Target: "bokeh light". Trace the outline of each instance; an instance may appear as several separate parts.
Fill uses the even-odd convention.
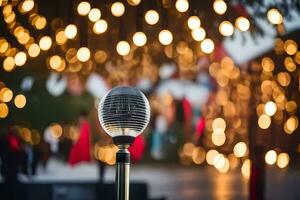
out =
[[[168,30],[164,29],[165,30],[161,30],[159,33],[159,39],[160,43],[164,45],[168,45],[171,44],[172,40],[173,42],[173,37],[172,33]]]
[[[8,116],[9,110],[8,106],[4,103],[0,103],[0,118],[6,118]]]
[[[101,11],[97,8],[92,8],[94,9],[91,9],[88,15],[88,17],[91,22],[95,22],[100,19],[101,15]]]
[[[268,101],[265,105],[264,109],[266,114],[269,116],[272,116],[276,113],[277,109],[277,105],[272,101]]]
[[[275,8],[271,8],[273,9],[268,10],[267,15],[267,19],[268,19],[270,23],[277,25],[282,23],[283,21],[283,17],[279,10]]]
[[[224,36],[231,36],[233,34],[234,30],[234,28],[232,24],[230,23],[232,22],[227,21],[223,21],[219,26],[219,32]]]
[[[249,20],[247,18],[243,17],[238,17],[235,22],[235,25],[239,30],[244,32],[245,31],[249,30],[250,24]]]
[[[107,23],[104,19],[99,19],[101,20],[96,21],[93,27],[93,32],[96,34],[101,34],[105,32],[106,32],[107,28],[108,28],[108,24]]]
[[[220,15],[222,15],[226,12],[227,8],[227,7],[226,3],[222,0],[215,0],[213,4],[213,8],[216,13]]]
[[[182,12],[186,12],[189,8],[189,4],[188,0],[177,0],[175,4],[175,6],[177,10],[177,11]]]
[[[76,37],[78,30],[77,32],[77,28],[76,25],[72,24],[69,24],[65,29],[64,34],[65,32],[65,36],[69,39],[73,39]]]
[[[80,2],[77,8],[77,11],[79,15],[84,16],[88,15],[91,9],[91,6],[89,2],[83,1],[84,2]]]
[[[40,49],[46,51],[50,49],[52,45],[52,41],[50,37],[48,36],[44,36],[40,39],[39,43]]]
[[[267,114],[263,114],[259,117],[258,122],[258,124],[261,129],[265,129],[269,128],[269,127],[271,124],[271,120],[270,116],[267,115]]]
[[[153,10],[148,10],[145,14],[145,19],[146,23],[148,23],[150,25],[155,25],[159,20],[159,15],[157,11]]]
[[[91,54],[89,49],[86,47],[82,47],[78,49],[77,53],[77,57],[79,61],[84,62],[88,61],[90,58],[90,54]]]
[[[269,165],[273,165],[275,164],[277,159],[277,155],[276,151],[272,150],[270,150],[266,153],[265,158],[265,162]]]
[[[288,166],[290,159],[289,155],[286,153],[280,153],[278,156],[277,161],[276,163],[279,168],[284,168]]]
[[[198,28],[191,31],[193,32],[191,32],[192,36],[195,41],[201,41],[205,38],[206,34],[205,30],[201,27]]]
[[[16,54],[14,59],[16,67],[17,66],[22,66],[26,63],[27,59],[27,54],[26,56],[25,52],[21,51]]]
[[[192,30],[194,30],[200,28],[201,22],[199,17],[197,16],[190,16],[188,19],[187,23],[189,28]]]
[[[15,96],[14,103],[16,107],[21,109],[21,108],[25,107],[26,103],[26,97],[24,95],[20,94],[19,94]]]
[[[128,42],[126,41],[119,41],[116,47],[117,52],[122,56],[125,56],[129,54],[130,50],[130,46]]]
[[[136,32],[133,36],[133,41],[135,45],[140,47],[145,45],[147,41],[147,37],[146,37],[145,33],[141,32]]]
[[[246,155],[247,151],[247,146],[245,142],[238,142],[234,147],[233,151],[235,156],[238,157],[244,157]]]
[[[123,3],[121,2],[114,2],[111,7],[111,12],[115,17],[119,17],[123,15],[125,12],[125,7]]]

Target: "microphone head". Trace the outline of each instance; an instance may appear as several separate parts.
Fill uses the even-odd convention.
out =
[[[134,138],[143,132],[147,126],[149,122],[150,118],[150,106],[148,101],[144,94],[139,90],[133,87],[124,86],[120,86],[112,89],[102,98],[99,104],[98,111],[99,120],[102,127],[106,133],[113,137],[114,142],[120,144],[129,144],[133,142]]]

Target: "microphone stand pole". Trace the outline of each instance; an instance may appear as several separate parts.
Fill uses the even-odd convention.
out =
[[[116,154],[116,162],[117,166],[116,171],[116,194],[117,192],[116,200],[129,200],[129,184],[130,164],[130,154],[128,150],[128,145],[118,145],[119,149],[117,153]]]

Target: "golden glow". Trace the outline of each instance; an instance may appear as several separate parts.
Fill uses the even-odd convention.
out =
[[[189,157],[193,157],[192,156],[195,146],[193,143],[188,142],[184,144],[183,147],[183,154]]]
[[[278,156],[277,161],[276,163],[279,168],[284,168],[288,166],[290,158],[288,154],[286,153],[280,153]]]
[[[215,158],[219,153],[215,150],[209,150],[206,155],[206,160],[209,165],[213,165],[214,164],[214,160]]]
[[[0,92],[0,99],[1,101],[6,103],[11,101],[13,97],[13,93],[9,88],[5,87],[1,89]]]
[[[50,49],[52,45],[52,41],[50,37],[48,36],[44,36],[40,39],[39,43],[40,49],[46,51]]]
[[[190,16],[188,19],[187,23],[189,28],[192,30],[194,30],[200,27],[201,23],[200,18],[197,16]]]
[[[141,0],[127,0],[128,4],[132,6],[135,6],[140,4]]]
[[[265,72],[271,72],[273,71],[275,66],[274,67],[274,63],[272,59],[268,57],[264,57],[261,62],[262,67]]]
[[[6,57],[3,62],[3,69],[8,72],[12,71],[15,67],[15,63],[14,58],[9,56],[10,57]]]
[[[246,155],[247,151],[247,146],[245,142],[238,142],[234,147],[233,151],[235,156],[238,157],[244,157]]]
[[[244,17],[238,17],[235,22],[235,25],[239,30],[245,32],[243,31],[247,31],[250,27],[250,23],[248,19]]]
[[[60,56],[56,55],[52,56],[51,56],[49,60],[49,64],[52,69],[58,69],[60,67],[62,60]]]
[[[94,9],[91,9],[88,15],[88,17],[91,22],[95,22],[100,19],[101,15],[101,11],[97,8],[92,8]]]
[[[108,24],[107,23],[104,19],[101,19],[97,21],[96,22],[93,27],[93,30],[95,34],[101,34],[105,32],[106,32],[107,28],[108,28]]]
[[[6,118],[9,112],[9,110],[8,106],[4,103],[0,103],[0,118]]]
[[[146,37],[145,33],[141,32],[136,32],[133,36],[133,41],[135,45],[140,47],[145,45],[147,41],[147,37]]]
[[[294,64],[294,60],[290,57],[286,57],[284,61],[284,64],[286,68],[289,72],[294,72],[295,71],[297,67],[295,63]]]
[[[119,17],[123,15],[125,12],[125,7],[123,3],[121,2],[114,2],[111,7],[111,12],[115,17]]]
[[[57,32],[55,38],[56,42],[58,45],[62,45],[66,43],[68,38],[67,38],[65,33],[64,30],[61,30]]]
[[[213,144],[217,146],[221,146],[225,143],[226,139],[226,137],[225,133],[217,133],[213,132],[212,135],[212,140]]]
[[[273,165],[275,164],[277,159],[277,155],[276,151],[272,150],[270,150],[266,153],[265,158],[265,162],[269,165]]]
[[[205,160],[205,150],[201,147],[195,147],[194,149],[193,147],[192,158],[192,159],[194,163],[199,165],[200,164],[204,162]]]
[[[84,62],[88,61],[90,58],[90,50],[86,47],[81,47],[77,52],[77,57],[79,61]]]
[[[10,45],[5,38],[0,38],[0,53],[3,54],[7,51],[8,51],[8,50],[10,47]]]
[[[251,163],[250,159],[246,159],[243,163],[241,169],[242,174],[244,178],[250,178],[250,173],[251,169],[250,171],[251,167]]]
[[[180,12],[186,12],[189,8],[189,2],[186,0],[177,0],[175,4],[176,9]]]
[[[57,138],[61,137],[61,136],[63,132],[62,126],[60,124],[56,123],[55,123],[51,125],[51,134],[53,138]]]
[[[121,56],[125,56],[129,54],[130,50],[130,46],[128,42],[126,41],[119,41],[116,47],[116,49],[119,55],[120,54]]]
[[[287,54],[289,55],[293,55],[297,53],[298,46],[296,42],[293,40],[287,40],[286,42],[285,40],[284,47],[284,48]]]
[[[40,53],[40,48],[38,44],[34,43],[30,45],[28,49],[28,53],[30,57],[37,57]]]
[[[89,2],[84,1],[80,3],[79,4],[77,8],[77,11],[79,15],[84,16],[88,15],[91,9],[91,6]]]
[[[285,122],[284,126],[284,130],[287,134],[291,134],[297,129],[299,124],[298,119],[296,116],[291,116],[291,118],[290,116],[286,122]]]
[[[268,10],[267,15],[267,17],[270,23],[275,24],[277,25],[282,23],[283,21],[283,17],[279,11],[279,10],[275,8],[271,8],[273,9]]]
[[[219,32],[224,36],[231,36],[233,34],[234,30],[234,28],[232,24],[230,23],[232,22],[227,21],[223,21],[219,26]]]
[[[26,63],[27,59],[27,55],[22,51],[18,52],[15,56],[14,61],[15,59],[15,65],[18,66],[22,66]]]
[[[24,95],[20,94],[16,96],[14,100],[14,103],[16,107],[21,109],[21,108],[25,107],[26,103],[26,97]]]
[[[160,43],[164,45],[168,45],[171,44],[172,40],[173,42],[173,37],[172,33],[168,30],[164,29],[165,30],[161,30],[159,33],[159,39]]]
[[[37,30],[41,30],[45,28],[47,24],[47,21],[45,17],[43,17],[39,16],[35,21],[34,25]]]
[[[272,101],[268,101],[265,105],[264,109],[266,114],[269,116],[272,116],[276,113],[277,109],[277,105]]]
[[[286,87],[290,84],[291,78],[289,74],[290,73],[285,72],[281,72],[279,73],[278,73],[277,77],[278,83],[282,86]]]
[[[212,127],[214,131],[220,129],[224,132],[226,128],[226,123],[224,119],[222,118],[217,118],[213,120]]]
[[[195,41],[201,41],[205,38],[206,34],[205,30],[201,27],[198,28],[191,31],[192,35],[192,36]]]
[[[200,46],[202,51],[207,54],[209,54],[213,52],[214,48],[214,43],[211,39],[207,38],[202,41]]]
[[[107,51],[99,50],[95,53],[94,57],[95,61],[95,62],[101,64],[103,63],[107,60],[108,56],[106,52]]]
[[[222,15],[226,12],[227,8],[227,7],[226,3],[222,0],[215,0],[213,4],[213,6],[214,10],[217,14]]]
[[[157,23],[159,20],[159,13],[158,15],[157,11],[153,10],[148,10],[145,14],[145,19],[146,23],[150,24],[148,25],[153,25]]]
[[[217,170],[218,168],[218,171],[222,173],[226,173],[229,169],[230,168],[229,161],[223,154],[219,154],[215,157],[214,162],[214,166]]]
[[[24,12],[28,12],[32,10],[34,6],[34,1],[32,0],[25,0],[22,5],[22,9]]]
[[[78,31],[76,26],[73,24],[69,24],[65,29],[65,36],[69,39],[74,39],[76,36]]]
[[[269,128],[269,127],[271,124],[271,119],[268,115],[264,114],[263,114],[259,117],[258,122],[258,124],[261,129],[265,129]]]
[[[297,103],[294,101],[288,101],[285,106],[285,108],[288,113],[292,113],[296,111],[297,109]]]

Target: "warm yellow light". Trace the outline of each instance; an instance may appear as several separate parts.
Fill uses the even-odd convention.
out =
[[[293,40],[287,40],[286,42],[285,40],[284,47],[284,48],[287,54],[289,55],[293,55],[297,53],[298,47],[297,43]]]
[[[235,22],[235,26],[241,31],[243,31],[243,32],[248,30],[250,26],[250,23],[248,19],[244,17],[238,17]]]
[[[188,142],[184,144],[183,147],[183,151],[182,149],[183,154],[189,157],[193,157],[192,156],[195,146],[193,143]]]
[[[26,63],[27,59],[27,55],[22,51],[18,52],[15,56],[14,61],[15,59],[15,65],[18,66],[22,66]]]
[[[226,128],[226,123],[224,119],[222,118],[217,118],[213,120],[212,127],[214,131],[218,129],[224,130],[222,131],[224,132]]]
[[[26,103],[26,97],[24,95],[20,94],[16,96],[14,100],[14,103],[17,108],[21,108],[25,107]]]
[[[172,33],[168,30],[164,29],[165,30],[161,30],[159,34],[159,39],[160,43],[164,45],[168,45],[173,41],[173,37]]]
[[[192,35],[192,36],[195,41],[201,41],[205,38],[206,34],[205,30],[201,27],[198,28],[191,31]]]
[[[194,149],[193,147],[192,158],[192,159],[194,163],[199,165],[200,164],[204,162],[205,160],[205,150],[203,148],[199,147],[195,147]]]
[[[62,45],[66,43],[68,39],[66,36],[65,32],[63,31],[65,30],[61,30],[57,32],[55,38],[56,42],[58,45]]]
[[[227,7],[226,3],[222,0],[215,0],[213,4],[213,6],[214,10],[217,14],[222,15],[226,12],[227,8]]]
[[[72,24],[69,24],[65,29],[65,36],[69,39],[73,39],[76,37],[78,30],[77,32],[77,28],[76,25]]]
[[[202,51],[207,54],[209,54],[213,52],[214,48],[214,44],[212,40],[208,38],[207,38],[202,41],[200,46]]]
[[[238,142],[234,147],[233,151],[235,156],[238,157],[244,157],[246,155],[247,151],[247,146],[245,142]]]
[[[3,62],[3,69],[8,72],[12,71],[15,67],[15,62],[13,57],[9,56],[10,57],[6,57]]]
[[[46,51],[50,49],[52,44],[52,41],[50,37],[48,36],[44,36],[40,39],[39,43],[40,49]]]
[[[246,159],[243,163],[241,169],[242,174],[244,178],[249,178],[250,176],[251,163],[250,159]]]
[[[88,15],[89,20],[93,22],[95,22],[100,19],[101,15],[101,11],[97,8],[92,8],[94,9],[91,9]]]
[[[297,67],[294,61],[291,57],[286,57],[284,60],[284,64],[286,68],[289,72],[294,72],[297,68]]]
[[[269,127],[271,124],[271,119],[268,115],[264,114],[263,114],[259,117],[258,122],[258,124],[261,129],[265,129],[269,128]]]
[[[9,110],[8,106],[4,103],[0,103],[0,118],[6,118],[9,112]]]
[[[128,42],[126,41],[119,41],[116,47],[117,52],[121,55],[124,56],[128,55],[130,51],[130,46]]]
[[[28,12],[32,10],[34,6],[34,1],[32,0],[25,0],[22,5],[22,9],[24,12]]]
[[[62,62],[62,60],[60,56],[56,55],[52,56],[51,56],[49,60],[50,67],[53,69],[58,69],[60,66]]]
[[[212,135],[212,140],[213,144],[217,146],[221,146],[225,143],[226,139],[225,133],[217,133],[213,132]]]
[[[219,32],[224,36],[231,36],[233,34],[234,30],[233,25],[232,26],[231,22],[227,21],[223,21],[219,26]]]
[[[62,135],[63,131],[62,126],[60,125],[61,124],[55,123],[51,125],[51,134],[53,138],[58,138]]]
[[[296,116],[291,116],[291,118],[290,116],[286,122],[285,122],[284,126],[284,130],[287,134],[291,134],[297,129],[299,124],[298,119]]]
[[[286,153],[281,153],[278,155],[277,162],[277,166],[280,168],[284,168],[288,166],[289,162],[290,159],[288,154]]]
[[[105,32],[107,30],[108,26],[107,22],[103,19],[98,20],[94,25],[93,28],[94,33],[97,34],[101,34]]]
[[[148,10],[145,14],[145,19],[146,23],[150,24],[148,25],[153,25],[157,23],[159,20],[159,15],[157,11],[153,10]]]
[[[38,44],[34,43],[30,45],[28,49],[28,53],[30,57],[37,57],[40,53],[40,48]]]
[[[133,36],[133,41],[135,45],[140,47],[145,45],[147,41],[147,37],[146,37],[145,33],[141,32],[136,32]]]
[[[268,57],[264,57],[261,62],[262,67],[265,72],[271,72],[273,71],[275,67],[274,63],[272,59]]]
[[[281,13],[280,13],[278,9],[274,8],[273,8],[269,10],[268,9],[267,16],[267,17],[270,23],[274,24],[278,24],[277,25],[282,23],[283,21],[283,17]]]
[[[41,30],[45,28],[47,24],[47,21],[45,17],[43,17],[39,16],[35,22],[34,25],[37,30]]]
[[[90,3],[85,1],[84,1],[80,3],[79,4],[77,8],[77,13],[78,11],[79,15],[84,16],[88,15],[90,11],[91,7]]]
[[[230,165],[229,166],[229,161],[223,154],[219,154],[215,157],[214,162],[214,166],[217,170],[218,168],[218,171],[222,173],[226,173],[229,169]]]
[[[277,77],[278,83],[282,86],[286,87],[290,84],[291,80],[291,78],[289,74],[290,73],[285,72],[282,72],[278,73]]]
[[[186,12],[189,8],[189,2],[186,0],[177,0],[175,4],[176,9],[180,12]]]
[[[268,165],[272,165],[276,163],[277,157],[277,155],[276,151],[272,150],[270,150],[266,153],[265,157],[265,161]]]
[[[88,61],[90,58],[90,50],[86,47],[81,47],[77,52],[77,57],[79,61],[84,62]]]
[[[187,23],[189,28],[192,30],[194,30],[200,28],[201,22],[199,17],[197,16],[190,16],[188,19]]]
[[[132,6],[135,6],[140,4],[141,0],[127,0],[128,4]]]
[[[13,93],[12,90],[8,89],[10,88],[5,87],[1,89],[0,92],[0,100],[3,102],[7,103],[11,101],[13,97]]]
[[[206,160],[209,165],[213,165],[214,164],[214,160],[217,155],[219,154],[218,151],[214,150],[209,150],[206,155]]]
[[[121,2],[114,2],[111,7],[111,12],[115,17],[119,17],[123,15],[125,12],[125,7],[123,3]]]
[[[297,103],[294,101],[288,101],[285,106],[285,108],[288,113],[292,113],[296,111],[297,109]]]
[[[277,109],[277,105],[272,101],[268,101],[265,105],[264,109],[266,114],[269,116],[272,116],[276,113]]]

